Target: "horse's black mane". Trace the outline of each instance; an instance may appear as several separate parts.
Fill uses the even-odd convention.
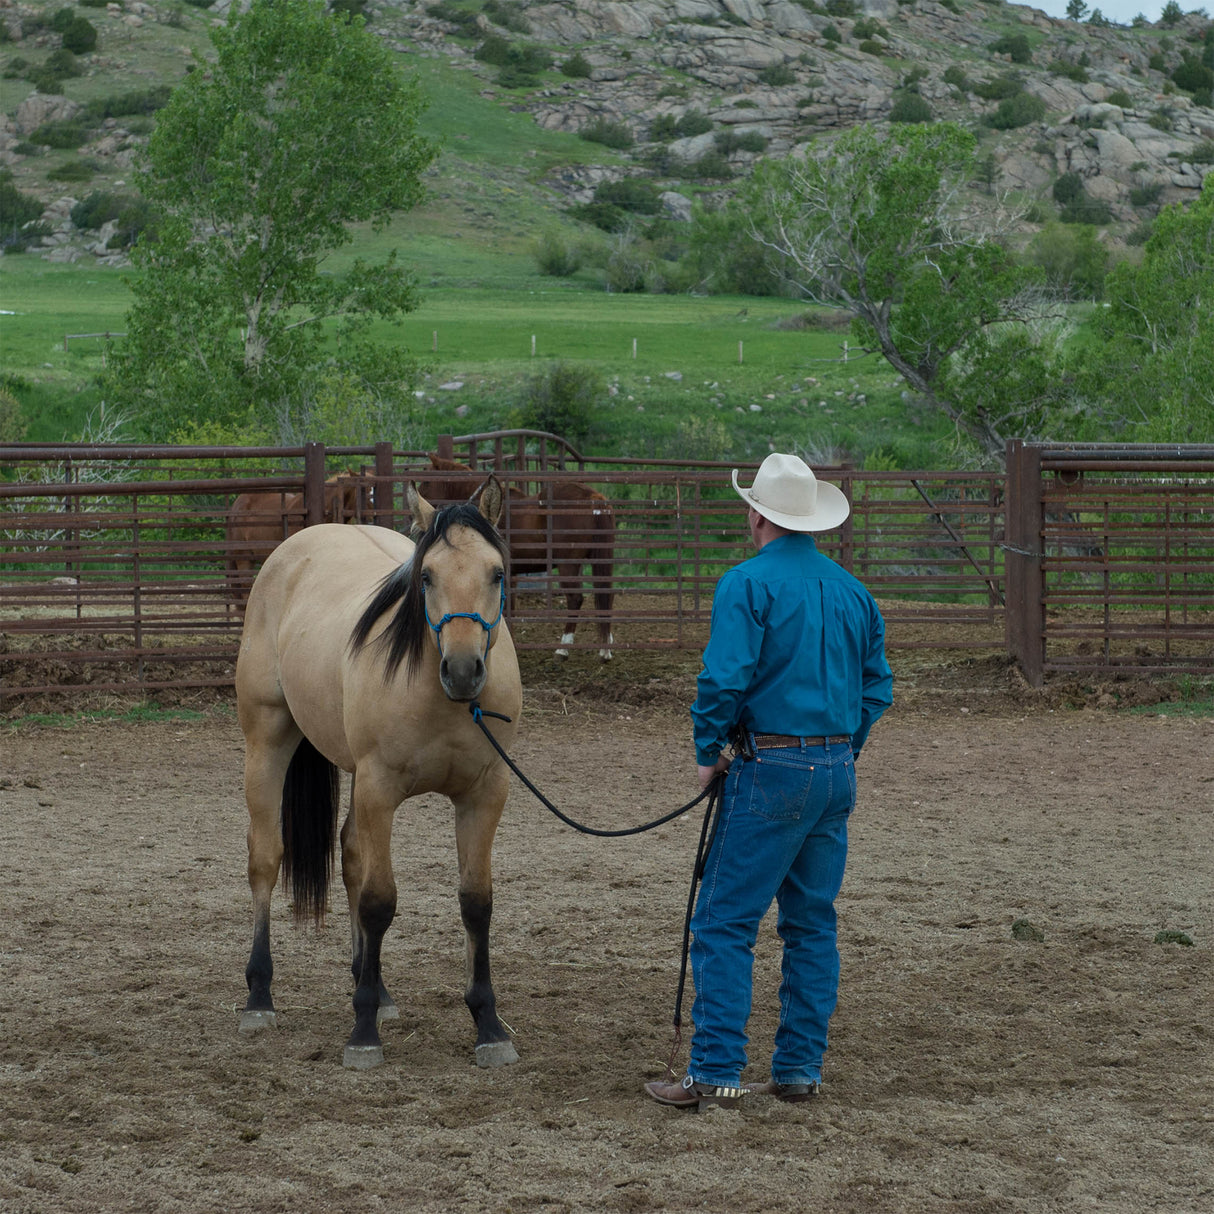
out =
[[[354,655],[364,646],[376,621],[395,604],[399,605],[389,624],[375,644],[386,649],[384,680],[391,679],[403,662],[410,675],[422,657],[427,628],[421,571],[426,554],[439,541],[450,544],[449,533],[453,527],[469,527],[491,544],[505,563],[507,556],[505,540],[474,504],[463,503],[445,507],[436,512],[429,528],[419,537],[411,558],[382,580],[354,628],[350,640],[350,651]]]

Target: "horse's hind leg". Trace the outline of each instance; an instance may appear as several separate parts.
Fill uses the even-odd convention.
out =
[[[252,947],[245,974],[249,993],[239,1028],[246,1035],[277,1023],[271,993],[273,965],[270,947],[270,901],[282,861],[283,845],[279,819],[285,775],[301,734],[287,709],[262,707],[254,712],[242,711],[242,726],[246,736],[245,790],[249,813],[248,840],[248,877],[252,894],[254,926]]]
[[[459,869],[459,896],[462,919],[466,934],[466,1003],[477,1026],[476,1061],[480,1067],[498,1067],[519,1061],[508,1029],[498,1017],[490,972],[489,931],[492,909],[491,847],[506,798],[509,775],[500,767],[469,793],[454,798]]]
[[[578,618],[584,599],[580,578],[580,566],[560,566],[559,571],[559,583],[565,595],[567,611],[566,623],[559,647],[555,652],[556,657],[567,658],[570,652],[569,647],[574,645]]]
[[[360,863],[353,808],[354,784],[352,780],[351,793],[351,806],[341,832],[342,873],[349,903],[352,943],[352,974],[356,985],[361,977],[365,944],[365,936],[359,923],[358,908]],[[383,982],[381,973],[379,988],[379,1005],[377,1015],[377,1022],[399,1018],[399,1009]]]

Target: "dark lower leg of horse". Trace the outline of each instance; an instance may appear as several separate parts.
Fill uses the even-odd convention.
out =
[[[368,1069],[381,1065],[384,1061],[382,1045],[378,1029],[382,985],[380,969],[382,939],[395,914],[395,899],[364,893],[359,901],[359,917],[363,942],[361,970],[353,997],[355,1024],[344,1051],[343,1066],[354,1069]]]
[[[566,590],[567,619],[560,646],[556,651],[556,657],[567,658],[569,654],[569,649],[575,642],[575,636],[578,617],[584,598],[583,593],[579,590]]]
[[[270,949],[268,912],[262,912],[255,915],[254,941],[245,973],[249,994],[239,1025],[240,1034],[248,1034],[276,1026],[276,1017],[271,995],[271,985],[273,974],[273,963]]]
[[[350,906],[352,955],[351,971],[355,987],[361,980],[365,936],[359,923],[356,889],[358,866],[356,859],[356,845],[354,835],[353,814],[351,810],[344,822],[340,834],[343,878],[347,891]],[[399,1019],[398,1007],[380,978],[377,1022]],[[351,804],[353,800],[355,780],[351,780]]]
[[[491,983],[489,955],[489,928],[492,911],[492,895],[460,890],[461,915],[467,935],[470,974],[465,1000],[477,1027],[476,1062],[479,1067],[500,1067],[518,1061],[518,1055],[510,1038],[510,1033],[497,1014],[495,996]]]

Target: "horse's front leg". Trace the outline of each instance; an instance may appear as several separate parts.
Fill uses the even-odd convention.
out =
[[[343,828],[343,872],[351,904],[355,947],[362,954],[353,1001],[355,1024],[344,1051],[343,1066],[355,1069],[368,1069],[381,1065],[384,1059],[378,1027],[383,986],[381,976],[382,940],[395,915],[397,894],[391,863],[391,831],[396,802],[378,787],[376,781],[364,777],[355,782],[350,819]]]
[[[478,1067],[499,1067],[519,1061],[508,1030],[498,1016],[490,969],[489,931],[493,904],[491,862],[492,844],[506,798],[508,778],[505,768],[499,767],[469,793],[454,798],[459,869],[459,896],[462,919],[466,934],[466,983],[465,1000],[477,1027],[475,1058]]]
[[[359,884],[361,877],[361,863],[353,807],[353,783],[351,793],[351,807],[341,831],[341,851],[342,873],[349,905],[352,942],[351,955],[351,967],[353,980],[356,986],[361,978],[365,945],[365,937],[360,925],[358,912]],[[399,1009],[383,982],[381,973],[377,1022],[399,1019]]]

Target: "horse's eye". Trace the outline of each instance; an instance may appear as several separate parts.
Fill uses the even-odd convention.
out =
[[[501,584],[504,580],[504,570],[500,568],[496,568],[493,575],[493,580],[495,584]]]
[[[422,586],[428,588],[431,584],[431,575],[429,570],[422,569],[420,579]]]

